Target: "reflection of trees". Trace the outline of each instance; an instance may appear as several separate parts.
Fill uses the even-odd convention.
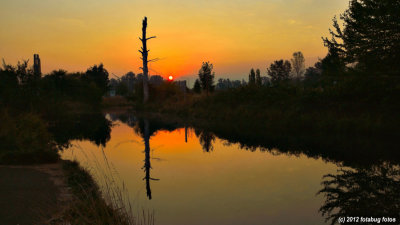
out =
[[[49,119],[52,122],[49,122],[49,130],[52,134],[57,144],[64,147],[68,146],[71,140],[88,140],[98,145],[106,146],[106,144],[110,139],[111,128],[112,124],[111,121],[107,120],[101,112],[92,112],[94,113],[75,114],[71,113],[61,114]]]
[[[339,217],[349,216],[380,217],[395,217],[400,218],[400,167],[397,165],[392,165],[388,163],[383,164],[366,169],[365,168],[353,170],[351,169],[343,169],[339,170],[339,174],[335,175],[329,174],[324,176],[323,186],[325,187],[317,193],[324,194],[326,199],[319,211],[326,217],[326,221],[331,221],[331,224],[335,224]]]
[[[213,150],[213,144],[212,144],[215,140],[215,135],[212,133],[207,131],[201,130],[199,130],[195,129],[195,133],[196,135],[199,139],[200,144],[201,144],[203,149],[205,152],[209,152]]]

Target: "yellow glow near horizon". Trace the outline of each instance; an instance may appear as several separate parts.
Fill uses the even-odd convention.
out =
[[[61,68],[70,71],[83,71],[92,65],[102,62],[109,71],[121,75],[129,71],[139,73],[141,62],[139,57],[141,22],[144,16],[148,17],[148,33],[158,37],[149,41],[150,58],[160,58],[161,60],[150,65],[150,73],[166,76],[172,74],[176,77],[195,75],[204,60],[213,63],[217,77],[230,77],[238,79],[246,76],[251,67],[260,68],[263,74],[271,61],[282,58],[289,59],[294,51],[303,51],[307,65],[311,65],[320,57],[325,57],[326,51],[321,40],[321,36],[327,36],[332,17],[342,12],[347,8],[348,0],[247,0],[207,0],[197,1],[159,0],[137,1],[119,0],[115,1],[97,0],[78,1],[74,0],[4,0],[0,9],[0,57],[11,63],[15,63],[19,60],[31,58],[34,53],[39,53],[42,60],[42,71],[47,72]]]

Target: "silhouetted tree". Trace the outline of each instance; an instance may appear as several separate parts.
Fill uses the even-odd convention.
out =
[[[332,46],[328,46],[328,53],[326,57],[321,60],[321,64],[322,74],[325,76],[337,76],[344,75],[347,71],[346,67],[346,63],[342,53],[341,54],[340,50]]]
[[[335,16],[333,20],[333,30],[330,30],[332,36],[331,39],[323,38],[325,44],[330,50],[334,50],[339,57],[343,57],[346,63],[357,63],[357,69],[366,72],[377,74],[400,74],[400,43],[399,39],[400,33],[400,1],[394,0],[351,0],[349,7],[340,17],[343,22],[343,30],[340,26]]]
[[[200,92],[201,94],[201,85],[199,79],[196,79],[195,83],[194,84],[193,90],[194,92],[199,94]]]
[[[293,57],[291,60],[291,66],[292,64],[294,74],[297,79],[300,79],[304,73],[305,69],[305,60],[303,55],[301,51],[293,53]]]
[[[98,87],[101,92],[102,96],[103,95],[107,92],[108,89],[109,75],[108,71],[104,68],[103,64],[99,64],[101,65],[95,65],[87,70],[84,76],[84,79],[90,82],[94,82],[94,84]]]
[[[257,86],[261,86],[262,84],[261,72],[259,68],[258,70],[257,68],[255,78],[255,82]]]
[[[220,78],[217,83],[216,88],[218,90],[225,90],[233,88],[237,88],[241,86],[241,81],[237,80],[233,80]]]
[[[269,86],[270,84],[270,78],[265,76],[263,76],[262,75],[261,80],[262,85]]]
[[[126,96],[128,93],[128,86],[125,84],[127,83],[121,82],[120,81],[116,87],[116,94],[122,96]]]
[[[154,86],[157,86],[161,85],[164,81],[163,77],[159,75],[152,75],[149,80],[149,83]]]
[[[202,89],[206,91],[208,96],[208,93],[214,91],[214,81],[215,73],[211,70],[213,70],[213,65],[208,62],[203,62],[201,69],[199,71],[199,79],[201,83]]]
[[[134,90],[134,86],[136,81],[136,77],[135,73],[131,72],[126,73],[124,76],[122,76],[120,80],[125,83],[128,89],[128,92],[129,94],[133,92]]]
[[[321,78],[322,72],[322,64],[320,60],[319,62],[315,63],[314,67],[310,67],[306,69],[305,73],[304,77],[305,76],[306,81],[316,81],[320,76]]]
[[[149,98],[148,75],[148,62],[155,61],[153,60],[148,60],[148,54],[149,50],[147,48],[147,40],[154,38],[156,37],[154,36],[147,38],[146,36],[147,22],[147,18],[146,16],[143,20],[142,25],[142,37],[138,39],[140,39],[142,43],[141,51],[140,49],[139,51],[142,55],[143,67],[142,66],[143,74],[143,80],[142,78],[143,86],[143,102],[145,103],[147,102]]]
[[[252,68],[249,74],[249,80],[248,84],[251,86],[254,86],[255,84],[255,72],[253,68]]]
[[[288,80],[290,75],[291,69],[291,65],[289,61],[285,60],[278,60],[280,61],[276,61],[270,65],[270,66],[267,70],[268,74],[271,78],[271,80],[274,84],[275,83],[283,81]]]

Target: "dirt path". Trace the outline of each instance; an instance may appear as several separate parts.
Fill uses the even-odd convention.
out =
[[[67,203],[71,198],[68,188],[65,184],[61,163],[50,164],[31,166],[0,166],[0,225],[22,225],[45,224],[61,215]]]

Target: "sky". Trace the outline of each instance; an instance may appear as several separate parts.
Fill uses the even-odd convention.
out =
[[[150,64],[150,74],[158,74],[166,77],[170,75],[183,79],[196,76],[203,61],[209,61],[213,64],[216,77],[236,79],[246,78],[251,68],[260,68],[262,75],[266,75],[266,68],[276,59],[291,59],[293,52],[300,51],[304,54],[307,66],[313,65],[318,59],[324,57],[327,52],[320,37],[328,36],[333,17],[342,13],[348,6],[349,0],[148,0],[144,1],[124,0],[0,0],[0,56],[8,63],[16,64],[20,60],[28,59],[32,62],[34,53],[39,53],[42,64],[42,72],[47,73],[57,69],[63,69],[71,72],[84,71],[95,64],[103,63],[106,69],[112,74],[119,76],[131,71],[139,74],[141,63],[139,49],[141,44],[138,38],[141,34],[142,18],[148,16],[148,35],[158,37],[148,42],[149,58],[160,58],[160,60]]]

